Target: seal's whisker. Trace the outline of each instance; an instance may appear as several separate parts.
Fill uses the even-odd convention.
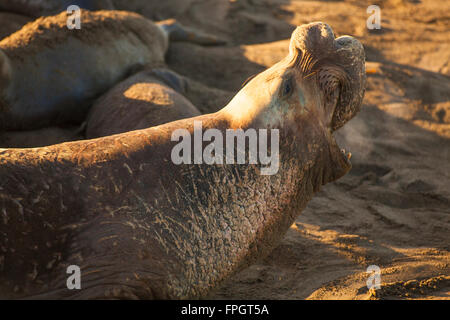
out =
[[[301,59],[298,63],[298,65],[303,73],[305,74],[313,70],[314,66],[316,65],[318,61],[311,53],[307,52],[303,52],[302,58]]]
[[[316,74],[317,72],[318,71],[313,71],[315,72],[312,72],[307,75],[302,78],[305,79]]]

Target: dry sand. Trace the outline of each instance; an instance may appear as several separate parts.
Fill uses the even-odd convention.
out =
[[[353,169],[347,176],[325,187],[316,195],[289,230],[281,244],[266,258],[235,276],[208,297],[216,299],[450,299],[450,16],[450,2],[445,0],[433,1],[390,0],[381,2],[382,29],[370,31],[366,28],[368,2],[362,1],[214,0],[215,6],[201,1],[191,1],[192,6],[161,6],[156,17],[167,18],[173,15],[185,23],[229,40],[227,47],[204,47],[179,43],[172,45],[168,55],[168,64],[174,70],[190,78],[187,96],[202,112],[211,112],[223,107],[248,77],[263,70],[279,60],[287,53],[289,36],[295,26],[314,21],[328,22],[338,35],[350,34],[361,40],[366,48],[368,76],[366,97],[361,113],[337,133],[339,144],[352,152]],[[369,275],[365,271],[372,264],[381,268],[381,290],[369,291],[366,284]],[[147,15],[154,12],[137,0],[128,1],[114,0]],[[167,0],[173,4],[185,0]]]
[[[296,25],[316,21],[328,22],[338,35],[351,34],[363,42],[367,55],[368,83],[364,106],[360,114],[337,133],[339,144],[352,152],[353,169],[347,176],[323,188],[299,216],[279,246],[266,258],[232,278],[208,298],[217,299],[450,299],[450,46],[450,3],[446,1],[384,1],[381,6],[382,30],[369,31],[366,27],[366,1],[302,1],[249,0],[232,2],[227,21],[230,32],[217,32],[233,43],[227,48],[206,48],[176,43],[169,53],[169,64],[173,69],[202,83],[230,92],[222,96],[229,99],[247,77],[263,70],[282,58],[287,52],[289,35]],[[381,268],[381,290],[369,291],[366,285],[369,274],[365,271],[372,264]],[[204,102],[211,111],[221,107]]]

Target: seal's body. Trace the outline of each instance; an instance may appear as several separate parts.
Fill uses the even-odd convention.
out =
[[[104,11],[94,12],[82,11],[81,29],[68,30],[67,25],[68,13],[62,13],[56,16],[41,18],[27,25],[19,31],[0,42],[0,130],[13,130],[41,128],[50,125],[81,122],[94,99],[141,66],[156,66],[164,64],[164,54],[168,47],[168,38],[161,28],[138,14],[114,11]]]
[[[153,69],[143,71],[118,84],[95,102],[90,111],[87,119],[86,138],[91,139],[129,131],[147,128],[173,121],[197,116],[201,114],[197,108],[182,95],[185,94],[186,83],[184,79],[175,73],[167,69]]]
[[[360,108],[365,86],[364,53],[361,43],[350,37],[335,38],[329,26],[321,22],[298,27],[292,36],[289,55],[280,62],[251,80],[226,107],[215,113],[172,122],[159,126],[91,140],[66,143],[48,147],[31,149],[0,149],[0,295],[5,298],[193,298],[205,295],[225,279],[269,252],[278,242],[314,193],[323,185],[344,175],[351,167],[348,156],[340,151],[331,133],[350,120]],[[279,170],[274,175],[262,175],[259,164],[224,164],[217,163],[176,164],[171,154],[179,141],[173,141],[173,133],[181,128],[185,138],[212,129],[224,136],[231,129],[267,129],[273,135],[279,134]],[[81,290],[68,290],[66,268],[71,265],[77,265],[81,271]]]

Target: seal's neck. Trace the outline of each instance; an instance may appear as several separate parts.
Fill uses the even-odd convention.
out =
[[[159,210],[163,210],[171,218],[166,220],[170,230],[179,230],[183,237],[169,240],[163,244],[184,266],[183,275],[178,275],[175,281],[180,283],[174,287],[180,292],[173,292],[173,296],[182,297],[202,296],[211,288],[242,268],[251,264],[257,259],[269,253],[278,243],[322,182],[320,169],[315,160],[319,151],[314,147],[320,144],[307,134],[308,142],[294,138],[290,130],[282,130],[280,134],[280,167],[275,175],[262,175],[260,164],[210,165],[187,165],[179,167],[182,172],[175,183],[177,191],[170,188],[172,197],[168,203],[176,203],[177,198],[185,196],[186,202],[183,208],[178,207],[174,210],[162,208],[159,201]],[[188,226],[192,232],[187,232],[180,229],[180,225]]]

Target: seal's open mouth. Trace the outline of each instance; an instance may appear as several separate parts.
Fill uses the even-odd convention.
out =
[[[336,38],[331,28],[327,23],[315,22],[298,27],[292,34],[290,45],[290,54],[297,57],[297,65],[301,70],[305,77],[315,74],[320,88],[324,96],[324,107],[328,113],[333,115],[330,122],[331,131],[334,131],[341,127],[353,117],[360,109],[365,89],[365,55],[363,46],[358,40],[350,36],[343,36]]]
[[[338,146],[332,133],[344,125],[358,113],[361,107],[365,89],[365,83],[366,79],[365,72],[365,56],[363,47],[359,41],[352,37],[348,36],[342,36],[334,40],[336,51],[336,59],[330,59],[336,65],[324,70],[332,75],[334,88],[325,88],[325,103],[331,100],[331,102],[334,106],[330,124],[330,129],[334,146],[334,152],[338,154],[337,149],[339,149],[339,155],[334,155],[341,167],[334,178],[337,179],[346,174],[351,168],[351,153]]]

